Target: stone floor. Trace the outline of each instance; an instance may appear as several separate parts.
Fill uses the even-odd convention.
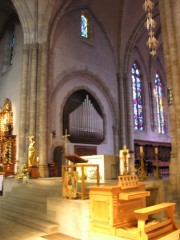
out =
[[[91,233],[93,234],[87,238],[89,239],[79,239],[75,238],[59,233],[48,234],[26,226],[18,224],[9,220],[0,218],[0,239],[3,240],[128,240],[126,239],[117,237],[109,236],[97,233]]]
[[[59,233],[49,234],[27,227],[5,219],[0,218],[0,239],[3,240],[81,240],[79,239],[73,238],[69,236]]]
[[[44,232],[40,232],[34,229],[32,229],[23,225],[18,224],[14,222],[10,221],[6,219],[0,218],[0,239],[3,240],[42,240],[41,236],[46,235]]]
[[[91,233],[93,234],[87,238],[89,239],[79,239],[75,238],[59,233],[48,234],[44,232],[39,231],[16,223],[5,219],[0,218],[0,239],[3,240],[128,240],[120,237],[109,236],[97,233]],[[180,235],[180,231],[179,230],[165,237],[161,238],[158,239],[160,240],[179,240]]]
[[[81,240],[76,238],[75,238],[59,233],[53,233],[55,234],[46,235],[41,237],[47,240],[52,240],[56,239],[65,240]]]

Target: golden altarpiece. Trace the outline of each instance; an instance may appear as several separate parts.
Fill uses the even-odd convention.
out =
[[[16,151],[16,136],[14,135],[12,135],[13,125],[13,116],[12,107],[10,99],[6,98],[4,102],[3,108],[2,106],[0,109],[0,163],[6,176],[13,174],[14,174],[14,167],[16,160],[15,161]]]

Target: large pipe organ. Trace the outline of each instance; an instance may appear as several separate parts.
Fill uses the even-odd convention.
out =
[[[70,139],[74,142],[76,142],[76,139],[82,139],[90,141],[93,143],[99,143],[103,140],[104,136],[103,125],[103,119],[99,114],[91,102],[87,94],[86,98],[81,105],[69,114],[69,129]]]

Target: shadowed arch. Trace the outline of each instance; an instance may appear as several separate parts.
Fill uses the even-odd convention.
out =
[[[62,166],[64,163],[63,155],[64,153],[64,147],[62,146],[57,146],[54,148],[53,155],[53,161],[55,165],[55,172],[56,176],[62,177]]]

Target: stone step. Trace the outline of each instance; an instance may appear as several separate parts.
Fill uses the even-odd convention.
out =
[[[5,178],[4,183],[3,181],[4,189],[4,193],[12,190],[12,188],[16,188],[18,190],[16,191],[21,191],[21,189],[29,189],[33,191],[43,190],[48,191],[46,190],[52,191],[57,190],[55,191],[60,192],[61,191],[62,181],[50,180],[52,179],[48,180],[30,179],[29,178],[27,183],[23,183],[22,180],[23,179],[14,179],[16,178],[11,179]]]
[[[18,185],[13,187],[13,189],[16,189],[18,191],[25,191],[29,190],[33,191],[38,192],[39,190],[43,192],[61,192],[61,185],[56,185],[48,186],[50,185],[44,186],[39,185],[33,186],[33,184],[19,184],[19,187]]]
[[[59,228],[58,224],[45,220],[37,218],[33,216],[31,217],[24,215],[24,212],[18,213],[14,212],[10,210],[1,209],[1,217],[5,218],[20,224],[25,225],[30,227],[44,232],[49,233],[57,232]]]
[[[14,191],[16,192],[12,191],[14,192],[8,192],[2,197],[4,198],[0,198],[0,202],[3,201],[9,202],[9,204],[15,204],[17,202],[18,205],[21,204],[23,205],[25,202],[25,205],[31,208],[33,208],[39,205],[40,204],[42,206],[47,203],[48,198],[56,197],[60,197],[59,194],[41,194],[41,192],[37,195],[33,193],[31,193],[31,191],[26,192],[22,192]]]
[[[44,201],[44,202],[46,201],[48,197],[57,197],[61,196],[60,191],[56,191],[58,190],[56,188],[52,189],[37,189],[26,187],[15,187],[11,189],[13,190],[9,192],[5,192],[4,197],[15,199],[21,199],[29,201],[33,201],[37,202],[42,201],[40,202]]]
[[[11,206],[18,206],[27,207],[31,209],[35,209],[37,211],[46,211],[47,206],[47,202],[42,199],[42,202],[31,201],[27,201],[25,200],[12,197],[13,198],[8,197],[10,198],[6,197],[8,198],[4,198],[1,200],[0,198],[0,203],[5,205],[9,205],[11,209]]]
[[[39,206],[39,208],[29,208],[29,207],[16,204],[12,205],[15,207],[11,208],[13,207],[10,208],[10,205],[5,202],[3,204],[2,202],[0,203],[1,211],[8,211],[10,210],[11,212],[21,214],[22,212],[25,216],[29,216],[31,218],[32,216],[38,218],[46,220],[48,220],[48,217],[46,209],[44,210],[42,207],[41,210]]]
[[[17,179],[9,179],[5,181],[6,186],[4,194],[0,198],[0,217],[21,224],[28,226],[28,227],[36,229],[43,232],[50,233],[57,232],[59,229],[59,225],[53,222],[54,218],[49,215],[53,215],[47,213],[47,203],[49,198],[56,197],[60,197],[61,188],[60,181],[52,181],[30,180],[26,183],[18,182]]]
[[[28,193],[24,192],[16,192],[12,194],[13,193],[6,193],[4,196],[4,198],[8,198],[7,199],[11,198],[16,200],[20,199],[18,200],[25,200],[23,201],[28,200],[30,203],[30,201],[39,202],[46,202],[48,198],[48,197],[53,196],[57,197],[55,196],[57,195],[50,195],[42,194],[41,196],[40,192],[38,195],[30,192],[30,190]]]

